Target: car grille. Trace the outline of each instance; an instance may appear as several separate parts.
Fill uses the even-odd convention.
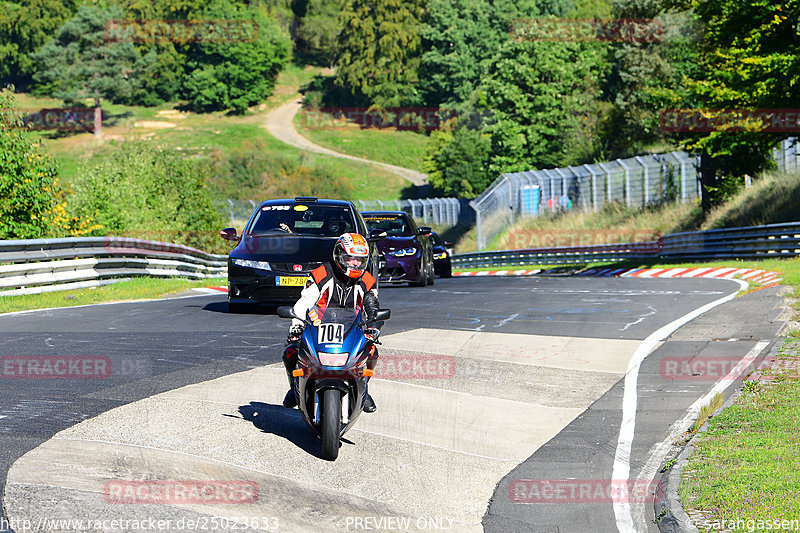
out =
[[[298,263],[269,263],[273,271],[283,272],[297,274],[307,274],[316,268],[323,264],[320,262],[309,263],[301,264],[301,270],[298,271],[294,270],[294,266]]]

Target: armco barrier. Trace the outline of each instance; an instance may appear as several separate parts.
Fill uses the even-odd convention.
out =
[[[196,279],[227,276],[227,255],[210,254],[184,245],[119,237],[80,237],[78,238],[19,240],[0,241],[0,296],[27,294],[93,286],[138,276],[186,277]]]
[[[572,265],[642,259],[659,260],[763,259],[768,258],[793,257],[800,255],[800,222],[672,234],[661,237],[658,241],[590,246],[512,250],[459,254],[452,256],[452,265],[457,268],[474,268],[531,265]]]

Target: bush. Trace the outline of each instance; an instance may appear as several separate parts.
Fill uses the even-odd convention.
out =
[[[423,165],[424,170],[429,173],[429,181],[437,195],[470,198],[476,197],[490,185],[495,177],[488,172],[488,162],[491,146],[489,138],[478,131],[463,127],[453,132],[435,132],[431,135]]]
[[[88,223],[81,224],[67,216],[65,207],[64,194],[58,183],[58,170],[55,160],[38,147],[19,119],[12,91],[7,89],[0,91],[0,239],[25,239],[79,235],[87,228]]]
[[[210,177],[211,188],[215,198],[224,199],[257,200],[280,197],[313,196],[332,198],[348,198],[352,193],[352,186],[349,182],[326,169],[306,165],[306,156],[294,157],[273,153],[262,139],[245,142],[239,147],[225,153],[217,152],[212,155],[207,172]]]
[[[146,142],[124,143],[108,160],[93,167],[86,167],[73,184],[74,193],[70,198],[69,207],[71,212],[80,218],[91,218],[103,227],[93,230],[94,235],[126,235],[174,242],[211,250],[219,239],[216,233],[224,223],[222,216],[213,206],[201,167],[196,162],[188,160],[180,152],[155,147]]]

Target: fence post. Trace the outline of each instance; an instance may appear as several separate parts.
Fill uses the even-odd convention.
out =
[[[644,172],[644,206],[646,206],[650,203],[649,196],[649,168],[640,156],[636,156],[635,159],[643,168]]]
[[[612,203],[612,191],[611,174],[611,170],[605,167],[606,163],[602,162],[597,162],[598,166],[606,173],[606,181],[607,201],[608,205]]]
[[[625,173],[625,189],[626,205],[630,207],[631,203],[630,194],[630,170],[628,166],[624,163],[622,159],[615,159],[623,168]]]
[[[597,184],[596,175],[590,165],[584,163],[583,167],[589,172],[591,176],[592,198],[592,207],[593,211],[597,212]]]
[[[479,252],[483,250],[482,220],[481,213],[479,207],[473,202],[475,201],[470,201],[469,204],[471,208],[475,211],[476,215],[476,234],[477,248]]]

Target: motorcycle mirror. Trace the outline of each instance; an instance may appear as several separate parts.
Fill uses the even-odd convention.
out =
[[[289,306],[281,306],[277,308],[277,316],[281,318],[295,318],[295,315],[293,311],[293,307]]]
[[[373,321],[380,321],[387,320],[389,319],[391,315],[391,311],[388,309],[378,309],[375,314]]]

